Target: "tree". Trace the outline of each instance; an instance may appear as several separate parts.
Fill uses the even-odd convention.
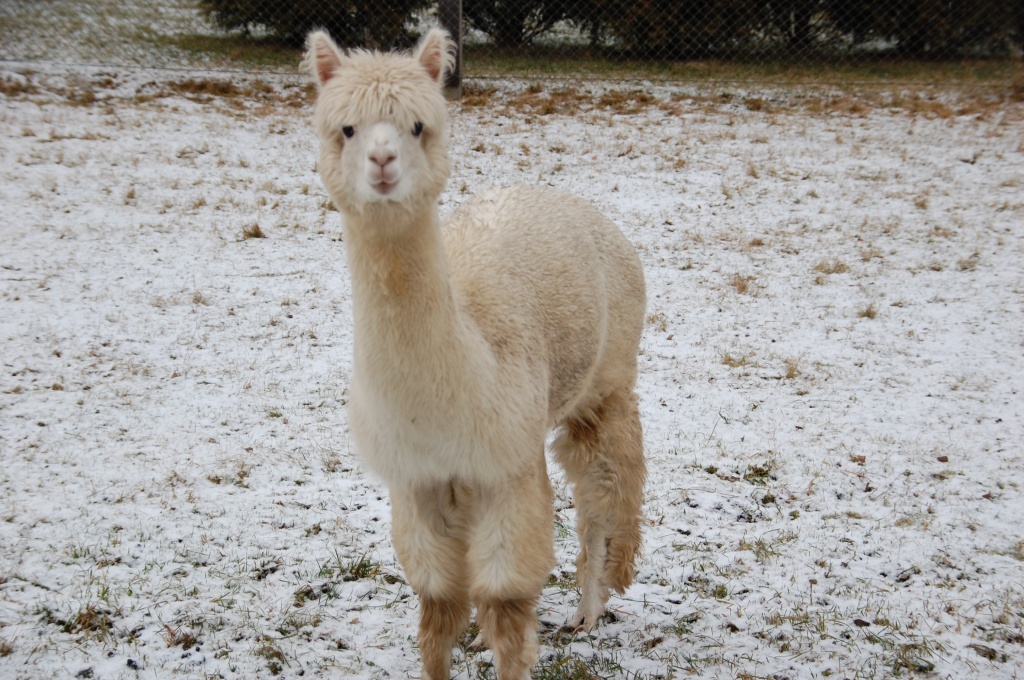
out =
[[[558,22],[566,18],[571,7],[577,3],[572,0],[463,0],[463,16],[470,26],[490,36],[496,47],[503,48],[514,48],[524,46],[540,35],[551,30]]]
[[[758,0],[757,15],[757,22],[760,34],[780,39],[785,46],[797,54],[813,47],[815,37],[813,31],[815,18],[819,16],[823,6],[823,0]]]
[[[405,28],[414,12],[429,6],[430,0],[393,0],[387,3],[376,0],[343,0],[335,2],[326,2],[322,0],[199,0],[203,11],[221,28],[227,30],[241,30],[247,34],[265,33],[289,45],[300,46],[304,44],[306,33],[315,28],[325,28],[338,44],[348,47],[369,47],[383,49],[408,46],[414,39]]]
[[[904,0],[900,2],[886,2],[878,0],[827,0],[828,15],[839,30],[849,35],[858,43],[877,41],[891,44],[894,51],[903,56],[924,57],[950,57],[970,54],[993,55],[1005,50],[1012,41],[1019,45],[1023,37],[1020,28],[1015,27],[1014,14],[1021,11],[1024,0],[960,0],[954,3],[943,0]]]
[[[756,0],[593,0],[600,8],[600,16],[611,32],[619,38],[624,49],[636,57],[660,59],[683,59],[704,58],[732,53],[748,45],[757,23]]]

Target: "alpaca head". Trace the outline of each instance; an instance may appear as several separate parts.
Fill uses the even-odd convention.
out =
[[[407,209],[435,203],[448,178],[449,170],[446,141],[447,106],[443,94],[443,80],[454,63],[454,43],[443,29],[431,29],[411,54],[383,53],[360,50],[341,51],[324,31],[310,33],[306,61],[319,88],[315,114],[317,130],[321,143],[320,173],[336,205],[345,213],[359,215],[371,207]]]

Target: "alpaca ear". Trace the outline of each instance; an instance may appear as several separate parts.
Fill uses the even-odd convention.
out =
[[[322,87],[337,73],[341,66],[342,60],[341,54],[333,41],[325,31],[315,31],[310,33],[307,39],[307,50],[304,60],[305,65],[309,68],[318,85]]]
[[[431,79],[441,85],[447,76],[454,69],[456,57],[456,46],[447,31],[434,27],[421,40],[417,48],[415,57],[427,72]]]

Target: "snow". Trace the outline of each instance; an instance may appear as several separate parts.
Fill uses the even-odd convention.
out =
[[[541,600],[542,667],[557,677],[1012,678],[1024,671],[1024,412],[1024,105],[1010,102],[958,108],[954,92],[945,108],[910,107],[898,96],[849,109],[813,105],[832,94],[777,91],[756,102],[737,89],[648,87],[654,101],[624,111],[585,98],[578,110],[547,115],[522,104],[517,84],[496,83],[485,105],[452,105],[452,175],[441,213],[492,184],[547,183],[588,197],[621,226],[640,251],[648,282],[650,315],[641,350],[639,385],[650,474],[645,506],[644,552],[635,586],[609,603],[612,614],[594,635],[569,638],[556,632],[573,609],[574,512],[564,478],[555,470],[557,569]],[[193,96],[142,81],[153,74],[87,76],[3,73],[0,297],[0,676],[13,678],[322,677],[420,677],[415,637],[418,606],[393,553],[386,490],[362,470],[349,444],[345,411],[351,347],[350,291],[339,222],[314,171],[317,148],[307,96],[287,79],[249,96]],[[490,652],[454,650],[457,678],[493,677]],[[268,238],[241,237],[255,223]]]

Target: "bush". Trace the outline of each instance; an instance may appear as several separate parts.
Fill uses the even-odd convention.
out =
[[[904,0],[900,2],[881,2],[877,0],[828,0],[828,13],[838,30],[853,37],[855,43],[878,41],[891,44],[893,50],[903,56],[926,57],[943,57],[968,54],[991,55],[1003,53],[1011,43],[1021,45],[1024,37],[1021,33],[1020,17],[1024,11],[1024,0],[962,0],[958,2],[947,2],[943,0]]]
[[[580,0],[578,8],[566,14],[593,35],[606,30],[617,38],[620,46],[633,56],[644,58],[678,59],[737,56],[779,50],[794,58],[812,50],[825,54],[864,51],[914,57],[1000,56],[1012,45],[1024,46],[1024,0],[776,0]]]
[[[291,46],[302,46],[309,31],[316,28],[326,29],[338,44],[347,47],[366,47],[385,49],[409,46],[415,38],[405,28],[415,12],[430,5],[430,0],[394,0],[387,2],[376,0],[348,0],[343,2],[334,0],[200,0],[201,9],[221,28],[227,30],[240,30],[247,34],[264,34]]]
[[[571,6],[588,4],[583,0],[463,0],[463,14],[465,22],[470,26],[488,35],[497,48],[512,48],[524,46],[540,35],[548,31],[559,21],[565,18]]]
[[[621,46],[632,56],[642,58],[683,59],[702,58],[736,52],[743,48],[756,24],[756,0],[594,0],[600,20],[620,41]]]

